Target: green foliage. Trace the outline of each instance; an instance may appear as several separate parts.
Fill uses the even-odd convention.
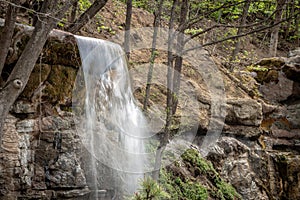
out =
[[[79,9],[80,11],[84,11],[90,7],[91,6],[91,2],[88,0],[80,0],[78,1]]]
[[[200,157],[199,153],[195,150],[193,149],[189,149],[183,154],[182,155],[182,159],[185,161],[190,163],[194,166],[199,168],[201,172],[201,173],[205,173],[210,172],[217,173],[214,168],[212,164],[204,159],[205,158]]]
[[[219,188],[218,192],[220,195],[222,200],[223,199],[234,200],[236,195],[238,195],[234,187],[229,184],[225,182],[224,181],[219,179],[216,183],[218,190]]]
[[[206,200],[208,197],[208,193],[206,188],[204,187],[199,183],[195,183],[191,181],[183,182],[178,176],[175,180],[176,183],[181,189],[184,199],[193,200]]]
[[[181,199],[178,197],[182,197],[183,195],[181,191],[181,188],[175,183],[175,179],[172,173],[168,172],[166,169],[162,169],[160,173],[160,183],[162,187],[166,190],[166,192],[170,194],[170,199]]]
[[[154,11],[156,8],[156,1],[152,0],[148,1],[150,0],[132,0],[132,6],[134,7],[141,8],[148,11],[148,12],[153,13],[154,13]],[[122,2],[126,4],[126,0],[121,0]]]
[[[197,169],[201,170],[200,171],[203,175],[207,175],[209,180],[211,181],[216,188],[216,190],[211,192],[211,196],[213,196],[219,198],[223,200],[233,200],[236,198],[241,198],[239,194],[238,194],[233,186],[227,183],[222,179],[214,168],[211,162],[207,161],[203,158],[202,158],[200,154],[197,150],[193,149],[189,149],[181,156],[184,161],[189,163]],[[185,192],[184,195],[188,195]]]
[[[199,28],[194,28],[196,29],[193,28],[189,28],[191,29],[186,29],[184,33],[186,34],[190,34],[193,35],[203,31],[203,29]]]
[[[153,200],[168,199],[170,198],[169,194],[164,191],[159,185],[156,181],[149,177],[146,177],[141,183],[141,187],[137,193],[130,199],[135,200]]]
[[[265,67],[261,67],[260,65],[249,65],[251,66],[247,66],[247,70],[249,71],[264,72],[268,71],[269,69]]]
[[[276,1],[270,0],[266,0],[268,1],[255,1],[251,4],[250,5],[249,10],[249,14],[252,15],[265,16],[269,16],[275,11],[276,7]]]
[[[114,35],[115,34],[117,33],[111,28],[103,25],[100,25],[100,23],[96,23],[98,24],[97,31],[100,33],[104,31],[108,32],[109,33]]]
[[[68,19],[64,18],[59,22],[57,23],[58,27],[63,28],[65,24],[67,21],[67,20]]]
[[[175,199],[194,200],[204,200],[208,199],[208,192],[206,188],[200,183],[191,181],[192,180],[183,180],[179,177],[175,177],[171,172],[167,172],[164,168],[161,172],[161,174],[160,179],[162,187],[170,194],[171,199]]]

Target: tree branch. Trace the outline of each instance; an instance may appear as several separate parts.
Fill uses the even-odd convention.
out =
[[[278,22],[268,26],[264,26],[260,28],[241,34],[224,38],[220,40],[209,42],[199,46],[193,47],[184,51],[183,54],[184,54],[190,51],[195,50],[199,48],[216,44],[229,40],[238,38],[242,37],[255,33],[263,31],[269,29],[278,25],[279,24],[289,20],[293,18],[299,14],[300,13],[295,13],[294,15],[288,18],[282,20]]]
[[[213,13],[222,9],[229,8],[233,6],[236,6],[245,2],[246,1],[240,1],[242,2],[232,3],[227,4],[225,3],[217,8],[214,9],[208,12],[204,13],[203,14],[200,18],[197,14],[193,19],[190,19],[191,22],[186,26],[189,27],[190,27],[196,23],[197,23],[209,15]]]
[[[66,31],[70,32],[74,34],[79,31],[82,27],[88,23],[90,19],[94,17],[100,9],[104,7],[108,0],[96,0],[79,18],[73,23],[68,27],[67,27]]]
[[[247,28],[256,26],[265,22],[269,21],[271,18],[275,13],[275,10],[269,17],[264,20],[262,20],[262,21],[250,24],[246,25],[248,24],[240,25],[233,25],[217,24],[212,26],[202,31],[192,35],[192,36],[185,40],[185,44],[186,43],[192,39],[201,35],[216,28],[222,27],[229,28]]]
[[[4,67],[6,58],[8,53],[14,31],[15,24],[17,15],[17,8],[9,4],[7,9],[4,27],[0,35],[0,42],[1,46],[0,53],[0,76],[2,72],[2,71]],[[19,0],[14,0],[13,3],[18,4],[19,2]],[[1,81],[0,81],[0,86],[1,85]],[[0,80],[1,80],[2,80],[1,77],[0,78]]]

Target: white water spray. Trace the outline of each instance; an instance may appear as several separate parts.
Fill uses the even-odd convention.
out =
[[[139,179],[143,178],[147,159],[145,155],[144,139],[147,138],[146,121],[141,111],[136,104],[133,96],[127,68],[127,63],[122,48],[117,44],[98,39],[76,36],[82,63],[83,76],[77,76],[75,92],[73,98],[73,106],[75,101],[77,107],[75,113],[79,120],[77,125],[80,129],[79,133],[83,143],[92,156],[90,167],[93,172],[93,180],[89,180],[94,190],[104,189],[99,183],[98,178],[103,175],[98,173],[97,167],[99,162],[107,166],[115,171],[111,181],[114,182],[114,187],[119,189],[123,194],[131,194],[137,190]]]

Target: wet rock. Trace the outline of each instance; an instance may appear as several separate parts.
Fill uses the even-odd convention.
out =
[[[31,74],[24,90],[20,96],[31,100],[34,96],[38,96],[35,98],[37,98],[42,95],[43,83],[45,82],[49,75],[51,70],[51,66],[47,64],[36,64]]]
[[[86,181],[84,173],[77,158],[76,154],[71,152],[72,153],[69,153],[61,154],[57,160],[56,161],[52,161],[53,163],[49,166],[49,170],[50,176],[49,174],[50,187],[53,188],[81,188],[86,186]]]
[[[63,66],[59,65],[54,65],[56,66],[52,66],[52,69],[45,83],[45,88],[43,91],[43,96],[46,96],[50,102],[62,104],[69,104],[73,101],[71,101],[72,95],[72,91],[76,76],[77,70],[73,68]]]
[[[60,39],[55,38],[55,32],[53,32],[52,35],[46,43],[44,49],[44,55],[43,62],[46,63],[53,65],[62,65],[71,67],[75,68],[79,68],[81,66],[81,62],[77,45],[76,44],[74,36],[70,35],[63,38],[63,40],[58,40]]]
[[[89,193],[90,193],[90,190],[86,187],[82,189],[77,189],[66,191],[58,191],[57,193],[57,197],[66,198],[79,197],[84,196]]]

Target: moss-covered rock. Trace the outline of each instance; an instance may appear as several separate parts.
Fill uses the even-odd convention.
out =
[[[43,62],[48,64],[55,65],[62,65],[77,68],[81,66],[81,62],[78,48],[75,41],[74,36],[67,36],[63,41],[53,38],[51,38],[47,41],[43,50]]]
[[[280,57],[273,57],[269,58],[265,58],[261,59],[257,64],[256,62],[256,65],[265,66],[271,69],[280,69],[285,63],[285,59]]]
[[[39,86],[40,86],[45,82],[49,75],[51,70],[51,66],[46,64],[40,64],[42,65],[37,64],[34,68],[31,74],[28,82],[24,90],[21,95],[21,97],[28,99],[31,99],[35,91],[37,91]]]
[[[73,86],[75,81],[77,70],[73,68],[59,65],[53,65],[49,76],[45,82],[46,87],[43,91],[43,98],[45,98],[49,101],[53,103],[66,104],[71,104]]]
[[[171,199],[201,200],[212,199],[232,200],[237,199],[241,199],[240,195],[238,194],[233,186],[223,180],[215,169],[211,162],[203,158],[197,150],[193,149],[189,149],[181,156],[181,160],[174,164],[161,171],[161,184],[164,189],[171,195]]]

